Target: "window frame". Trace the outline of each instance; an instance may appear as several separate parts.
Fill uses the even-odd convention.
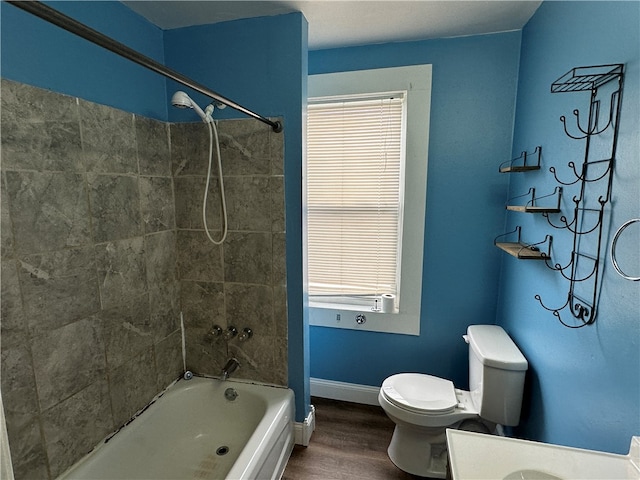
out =
[[[303,249],[305,288],[305,305],[309,313],[309,325],[338,328],[413,335],[420,335],[420,313],[421,305],[425,215],[432,72],[432,65],[416,65],[411,66],[308,75],[308,97],[324,97],[346,95],[368,94],[385,91],[406,91],[407,115],[403,226],[401,233],[402,252],[400,291],[403,298],[398,313],[373,312],[370,308],[352,309],[340,305],[330,308],[324,304],[320,306],[309,301],[307,285],[307,266],[306,165],[303,166]],[[357,315],[365,315],[365,323],[357,323]]]

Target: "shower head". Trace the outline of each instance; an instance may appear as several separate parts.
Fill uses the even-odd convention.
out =
[[[172,98],[172,103],[174,107],[181,108],[191,108],[194,103],[190,97],[184,92],[180,91],[176,91]]]
[[[185,92],[181,91],[176,91],[172,98],[172,105],[178,108],[189,108],[194,109],[201,118],[205,123],[209,123],[213,121],[211,115],[213,108],[209,109],[207,106],[207,112],[205,113]]]

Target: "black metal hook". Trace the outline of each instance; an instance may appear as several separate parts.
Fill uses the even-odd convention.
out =
[[[536,294],[534,297],[544,309],[551,312],[563,326],[574,329],[581,328],[589,324],[593,323],[594,316],[593,313],[593,309],[577,303],[571,307],[573,317],[583,322],[580,325],[572,325],[563,320],[560,314],[560,312],[566,308],[569,304],[572,296],[568,294],[567,300],[564,305],[556,309],[548,307],[544,304],[540,296]]]
[[[559,183],[565,186],[570,186],[575,184],[580,181],[579,177],[574,180],[575,181],[569,182],[565,182],[559,179],[556,173],[556,170],[554,166],[550,166],[549,170],[554,176],[555,180]],[[568,163],[568,166],[572,168],[575,173],[575,165],[572,161]]]
[[[589,183],[598,181],[604,178],[609,172],[612,166],[612,159],[605,160],[608,164],[607,168],[603,174],[597,178],[591,179],[586,178],[586,174],[578,173],[576,170],[575,165],[572,161],[568,164],[573,170],[574,174],[577,178],[577,181],[587,182]],[[586,168],[590,163],[586,161],[583,165],[583,171],[586,172]],[[592,164],[596,162],[591,162]]]
[[[601,100],[592,100],[590,107],[590,120],[591,124],[586,129],[581,126],[580,121],[580,113],[578,109],[574,109],[572,113],[576,118],[576,126],[583,136],[576,136],[569,133],[567,128],[565,115],[560,117],[566,135],[573,139],[580,140],[587,138],[587,137],[601,134],[609,128],[614,122],[615,103],[619,95],[619,90],[617,90],[611,94],[609,117],[606,125],[600,129],[598,129]]]
[[[546,258],[545,260],[545,265],[550,269],[556,271],[561,271],[561,272],[567,269],[573,265],[573,254],[571,259],[567,265],[563,267],[561,264],[557,263],[553,266],[551,266],[548,262]]]
[[[559,226],[554,224],[551,220],[548,213],[542,213],[541,215],[546,218],[548,224],[554,228],[557,229],[561,230],[569,228],[576,220],[575,216],[574,218],[569,224],[565,215],[559,216],[559,220],[565,225]]]

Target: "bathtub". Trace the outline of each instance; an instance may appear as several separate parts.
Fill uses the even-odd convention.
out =
[[[288,389],[228,380],[224,382],[210,378],[194,377],[190,380],[178,380],[132,421],[105,440],[58,478],[63,479],[172,479],[280,479],[293,447],[293,419],[294,413],[293,392]]]

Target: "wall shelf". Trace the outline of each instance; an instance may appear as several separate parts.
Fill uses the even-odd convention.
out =
[[[512,166],[500,167],[500,173],[508,173],[523,172],[535,170],[539,170],[541,166],[535,165],[525,165],[519,166],[516,165]]]
[[[511,255],[515,257],[520,259],[539,260],[543,260],[548,257],[536,247],[526,245],[518,243],[500,242],[496,242],[495,245],[499,248]]]
[[[530,152],[523,151],[520,156],[502,163],[499,167],[499,173],[511,173],[531,171],[540,169],[541,149],[541,145],[535,148],[534,152],[528,153]],[[531,163],[530,157],[533,157],[533,163]]]
[[[521,206],[517,205],[509,205],[505,207],[507,210],[512,211],[527,213],[559,213],[560,209],[555,207],[533,206],[525,205]]]
[[[552,237],[547,235],[543,241],[538,243],[528,244],[521,241],[521,227],[517,226],[515,230],[512,231],[499,236],[494,240],[494,245],[509,254],[519,259],[526,260],[547,260],[550,256],[550,252]],[[515,241],[498,241],[498,239],[509,236],[515,233],[517,237]],[[542,251],[541,248],[546,245],[547,251]]]
[[[552,83],[551,89],[551,93],[575,92],[580,91],[593,91],[612,80],[620,78],[623,74],[623,64],[614,64],[610,65],[606,65],[582,67],[577,67],[572,69],[564,75]]]
[[[551,194],[536,197],[535,188],[531,187],[527,193],[510,199],[506,206],[506,210],[527,213],[540,213],[544,214],[555,213],[559,213],[562,193],[562,187],[556,187]],[[555,204],[549,205],[539,205],[538,201],[542,199],[548,199],[554,197]],[[529,200],[523,205],[517,204],[519,199],[524,197],[529,198]]]

